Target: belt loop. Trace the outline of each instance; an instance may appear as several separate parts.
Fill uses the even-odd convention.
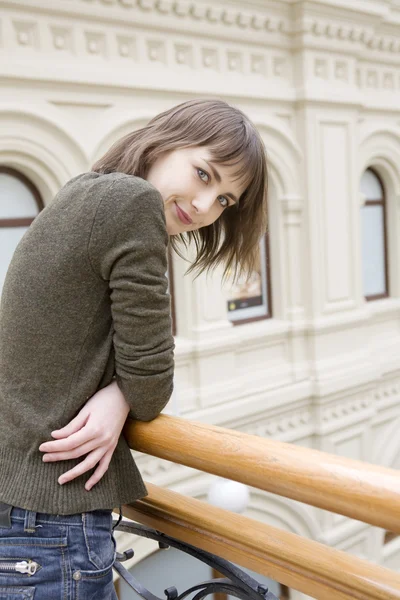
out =
[[[0,528],[5,528],[10,529],[12,528],[11,519],[11,513],[13,506],[6,503],[0,502]]]
[[[24,524],[24,532],[33,533],[35,533],[36,515],[38,514],[34,511],[26,510]]]

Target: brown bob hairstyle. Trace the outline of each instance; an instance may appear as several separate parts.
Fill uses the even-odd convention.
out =
[[[207,146],[214,162],[229,166],[236,166],[234,177],[242,183],[244,190],[237,204],[225,209],[217,221],[200,229],[170,237],[171,245],[180,256],[178,241],[182,241],[185,247],[193,241],[196,248],[196,258],[189,271],[196,269],[199,273],[221,263],[225,265],[224,276],[236,277],[241,274],[250,274],[254,267],[260,240],[267,228],[267,163],[265,147],[256,128],[243,112],[222,100],[212,99],[194,99],[178,105],[154,117],[145,127],[130,133],[119,140],[93,165],[92,171],[101,173],[120,172],[137,176],[145,179],[151,166],[161,154],[186,147]]]

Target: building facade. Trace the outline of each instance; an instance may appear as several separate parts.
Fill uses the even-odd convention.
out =
[[[40,209],[51,202],[58,189],[72,177],[86,170],[121,136],[142,125],[159,112],[191,97],[221,97],[245,111],[259,128],[269,156],[269,230],[260,247],[260,261],[248,284],[221,285],[221,271],[195,279],[185,274],[188,264],[176,255],[170,259],[176,342],[176,392],[166,411],[188,418],[396,468],[400,466],[400,71],[400,0],[165,0],[0,0],[0,286],[16,243]],[[379,529],[253,489],[245,514],[395,569],[400,569],[400,539]],[[213,477],[151,457],[135,455],[145,479],[204,500]],[[136,562],[155,550],[142,539],[136,543]],[[121,548],[132,544],[121,535]],[[305,598],[293,590],[291,598]]]

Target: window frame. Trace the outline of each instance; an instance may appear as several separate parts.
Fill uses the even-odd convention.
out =
[[[373,167],[369,167],[364,171],[370,171],[377,179],[382,191],[382,198],[379,200],[369,200],[366,198],[363,206],[382,206],[383,216],[383,227],[384,249],[384,264],[385,286],[385,292],[381,294],[366,295],[362,294],[367,302],[388,298],[390,294],[389,293],[390,280],[389,275],[388,246],[387,210],[386,191],[383,181],[378,172]]]
[[[264,273],[265,278],[266,276],[266,292],[268,309],[266,310],[265,314],[260,315],[246,318],[233,320],[229,319],[229,311],[228,314],[228,319],[233,326],[238,326],[262,320],[270,319],[273,317],[272,296],[271,276],[270,243],[269,233],[267,231],[260,243],[264,243],[264,248],[266,260],[266,267]]]
[[[36,202],[39,214],[45,206],[40,193],[34,184],[23,174],[17,170],[8,166],[0,165],[0,174],[2,173],[10,175],[21,181],[29,190],[32,194]],[[29,226],[36,217],[20,218],[0,219],[0,228],[7,227],[14,227]]]

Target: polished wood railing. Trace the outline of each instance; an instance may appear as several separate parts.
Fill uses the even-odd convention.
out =
[[[136,450],[239,482],[400,533],[400,473],[393,470],[235,431],[160,414],[157,419],[148,423],[128,420],[123,432],[131,448]],[[348,600],[355,598],[366,600],[400,600],[400,574],[315,542],[256,521],[209,505],[205,503],[147,483],[150,496],[122,508],[125,516],[269,577],[281,583],[320,600]]]

